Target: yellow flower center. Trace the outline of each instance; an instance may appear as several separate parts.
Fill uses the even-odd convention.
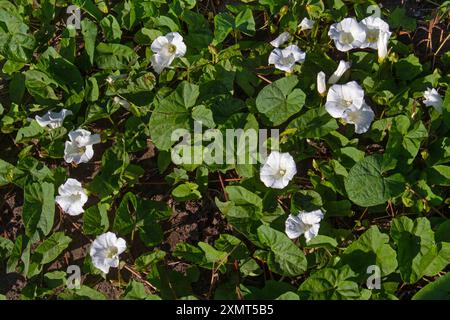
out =
[[[167,49],[170,54],[174,54],[176,51],[176,46],[172,44],[169,44]]]
[[[354,40],[354,39],[351,33],[347,32],[343,32],[341,35],[341,42],[348,44],[352,43]]]
[[[115,247],[111,247],[107,249],[107,255],[106,253],[107,258],[111,259],[115,257],[117,255],[118,251],[119,250]]]

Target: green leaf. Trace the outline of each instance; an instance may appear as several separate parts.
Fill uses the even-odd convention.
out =
[[[196,121],[200,122],[205,126],[209,128],[214,128],[215,124],[212,111],[205,106],[204,105],[200,105],[195,107],[192,109],[192,118]]]
[[[32,261],[41,264],[45,264],[49,263],[53,261],[68,247],[72,240],[72,239],[64,234],[64,232],[57,232],[53,234],[37,247],[32,256]]]
[[[363,207],[368,207],[383,204],[388,200],[400,194],[404,189],[404,185],[403,178],[397,174],[385,178],[385,173],[382,166],[382,157],[379,155],[372,155],[355,164],[350,170],[348,176],[345,180],[345,188],[350,200],[356,204]]]
[[[233,30],[234,26],[234,17],[231,15],[227,13],[220,13],[214,16],[214,43],[215,45],[219,44],[225,40],[229,33]]]
[[[168,150],[175,141],[171,141],[171,134],[178,129],[189,129],[189,109],[194,106],[199,94],[199,86],[185,82],[182,82],[177,88],[177,89],[159,103],[153,112],[149,124],[151,137],[156,146],[161,150]]]
[[[307,268],[307,262],[304,253],[283,233],[262,224],[257,230],[258,238],[262,245],[269,250],[267,257],[267,263],[270,270],[284,276],[297,276],[305,272]]]
[[[396,7],[391,13],[388,20],[391,28],[402,28],[409,31],[414,31],[416,28],[416,19],[407,16],[406,13],[406,9],[402,7]]]
[[[253,16],[252,10],[250,8],[246,8],[246,9],[239,12],[235,19],[235,24],[234,28],[239,30],[243,33],[249,36],[253,36],[254,35],[256,30],[255,27],[255,22]]]
[[[397,266],[396,252],[389,244],[389,236],[380,232],[377,226],[373,226],[346,248],[342,255],[342,264],[348,264],[355,273],[364,277],[366,277],[367,268],[372,265],[377,265],[381,270],[382,276],[388,275],[392,273],[396,270]]]
[[[30,94],[35,97],[40,98],[54,100],[59,100],[59,98],[57,97],[53,88],[57,83],[49,77],[44,73],[40,71],[36,70],[29,70],[24,73],[25,75],[25,85]]]
[[[303,138],[319,138],[325,136],[331,132],[339,128],[339,127],[335,119],[330,117],[324,108],[320,107],[309,110],[300,116],[296,118],[289,123],[288,128],[295,129],[295,134]]]
[[[407,57],[399,60],[395,65],[396,76],[400,79],[403,80],[408,81],[413,79],[419,75],[422,71],[422,66],[418,58],[413,54],[411,54]]]
[[[450,258],[450,243],[444,242],[436,244],[434,238],[434,233],[431,228],[430,223],[427,218],[418,218],[414,221],[404,216],[393,220],[391,228],[391,235],[397,246],[397,257],[400,273],[403,280],[408,283],[415,283],[424,276],[434,276],[448,265]]]
[[[108,216],[107,212],[109,205],[102,203],[97,204],[99,205],[90,206],[83,214],[83,230],[86,235],[99,235],[108,231],[109,227],[109,223]]]
[[[195,200],[200,199],[202,195],[198,189],[198,185],[195,183],[190,182],[186,182],[177,186],[173,191],[172,189],[172,196],[178,201],[182,201]]]
[[[450,300],[450,273],[445,274],[445,275],[438,278],[434,281],[428,284],[416,293],[412,298],[412,300]]]
[[[300,286],[298,292],[300,299],[321,300],[339,300],[358,299],[360,296],[359,286],[353,279],[355,275],[348,266],[344,266],[342,269],[331,268],[327,268],[317,271],[307,278]]]
[[[113,44],[101,43],[96,46],[95,61],[96,65],[101,69],[107,69],[112,70],[125,69],[134,63],[135,63],[138,57],[135,51],[131,48],[127,46],[120,44]]]
[[[95,44],[98,31],[97,25],[90,20],[86,18],[81,21],[81,32],[83,36],[84,44],[85,49],[87,54],[89,57],[90,63],[93,64],[94,62]]]
[[[10,240],[2,237],[0,237],[0,261],[6,260],[11,254],[12,251],[14,247],[14,243]]]
[[[143,284],[134,280],[132,280],[128,285],[123,295],[123,299],[126,300],[142,300],[146,299],[149,294],[147,293],[145,288]]]
[[[263,114],[276,126],[282,124],[292,116],[301,110],[305,102],[306,94],[300,89],[294,89],[298,82],[298,78],[294,76],[290,76],[278,80],[263,88],[258,95],[256,101],[256,106],[259,112]]]
[[[122,34],[122,32],[120,28],[120,26],[116,19],[113,15],[109,15],[105,17],[100,21],[100,25],[105,36],[108,42],[119,42],[121,38]]]
[[[22,216],[25,228],[25,233],[28,237],[32,237],[37,230],[40,230],[44,235],[48,235],[52,229],[54,221],[55,206],[54,193],[54,185],[47,182],[43,182],[39,183],[34,183],[25,185],[24,190],[24,203]]]
[[[66,292],[64,292],[58,295],[58,297],[64,300],[106,300],[106,296],[102,293],[83,284],[80,288],[72,291]]]

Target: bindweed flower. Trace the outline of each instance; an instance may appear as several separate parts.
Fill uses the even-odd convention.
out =
[[[312,29],[315,23],[315,21],[313,20],[311,20],[305,17],[300,23],[298,26],[299,27],[301,31]]]
[[[351,67],[351,63],[343,60],[341,60],[336,70],[335,71],[330,77],[328,81],[329,84],[334,84],[338,82],[339,80],[347,70]]]
[[[151,45],[151,50],[155,53],[151,58],[151,62],[152,66],[157,73],[161,73],[163,69],[164,69],[171,65],[174,59],[184,56],[186,52],[186,46],[183,41],[183,37],[177,32],[172,32],[164,36],[160,36],[155,39]]]
[[[347,109],[344,113],[342,118],[348,123],[355,125],[355,133],[360,134],[364,133],[368,131],[373,120],[375,115],[373,111],[370,106],[368,106],[364,101],[361,108],[357,110],[352,111],[351,109]]]
[[[119,264],[119,255],[126,250],[126,241],[121,238],[117,238],[116,234],[111,232],[107,232],[98,236],[93,242],[90,251],[90,255],[94,266],[106,274],[109,272],[110,267],[118,268]]]
[[[301,63],[305,61],[306,54],[302,51],[301,51],[297,45],[291,45],[283,49],[276,48],[270,53],[268,61],[269,64],[274,64],[277,69],[288,72],[292,72],[294,66],[297,62]]]
[[[359,48],[364,42],[366,38],[366,33],[364,28],[353,18],[344,18],[341,22],[332,24],[328,34],[335,43],[336,48],[340,51],[345,52],[355,48]]]
[[[88,198],[86,192],[79,181],[75,179],[69,178],[63,185],[59,186],[58,191],[59,195],[55,199],[56,203],[61,207],[62,211],[72,216],[78,215],[84,212],[83,205],[87,202]]]
[[[379,38],[378,41],[377,45],[378,47],[378,61],[379,63],[383,62],[386,57],[388,53],[388,45],[390,34],[386,33],[382,33]]]
[[[349,109],[353,111],[359,110],[362,106],[364,101],[364,90],[359,86],[357,82],[353,81],[341,85],[337,84],[331,86],[328,92],[325,107],[328,113],[334,118],[342,118],[346,110]]]
[[[428,88],[427,89],[423,94],[425,99],[423,101],[426,106],[433,106],[436,110],[438,113],[442,114],[443,110],[443,100],[442,98],[439,94],[436,89],[432,88],[433,89]]]
[[[324,216],[323,212],[320,210],[314,210],[316,211],[309,212],[301,211],[297,216],[293,215],[289,215],[285,223],[285,232],[290,239],[295,239],[299,237],[303,234],[305,237],[307,243],[317,235],[320,227],[320,222]]]
[[[114,102],[115,103],[120,105],[126,109],[129,110],[130,106],[130,103],[128,101],[121,98],[117,96],[115,96],[113,100]]]
[[[326,81],[326,76],[324,72],[322,71],[320,71],[317,75],[317,90],[320,95],[324,96],[327,90]]]
[[[40,126],[43,127],[47,127],[51,129],[54,129],[62,126],[64,119],[69,115],[73,115],[72,111],[65,109],[63,109],[59,112],[53,112],[49,111],[44,115],[41,117],[37,115],[36,114],[35,119]]]
[[[77,164],[84,163],[88,162],[92,158],[94,154],[93,145],[101,142],[100,135],[96,134],[92,135],[89,131],[82,129],[78,129],[69,133],[69,137],[70,141],[65,141],[64,159],[68,164],[73,162]]]
[[[265,186],[277,189],[282,189],[288,185],[290,180],[293,178],[297,171],[295,161],[289,153],[281,153],[277,151],[272,151],[266,160],[260,171],[260,177],[261,181],[265,184]]]
[[[289,41],[292,37],[290,33],[288,32],[283,32],[276,38],[269,43],[274,47],[277,48],[281,46],[285,43]]]
[[[380,17],[370,16],[360,22],[361,26],[365,29],[366,35],[366,40],[362,43],[361,48],[366,48],[379,49],[378,42],[382,35],[384,40],[387,36],[387,41],[392,33],[389,30],[389,25],[384,21]]]

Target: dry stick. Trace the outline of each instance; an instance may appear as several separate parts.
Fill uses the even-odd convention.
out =
[[[145,284],[151,288],[155,291],[158,291],[158,289],[153,285],[145,279],[143,279],[141,275],[137,272],[127,265],[125,263],[124,268],[127,270],[135,276],[141,281]]]
[[[270,84],[273,82],[271,81],[260,74],[256,74],[258,78],[259,78]]]
[[[220,182],[224,195],[226,201],[230,200],[228,198],[228,197],[227,193],[226,193],[224,184],[220,171],[218,174]]]
[[[136,271],[126,264],[123,267],[135,276],[142,282],[151,288],[152,290],[157,291],[159,290],[147,280],[143,278],[141,274]],[[90,241],[92,239],[90,239],[85,235],[82,233],[80,227],[73,222],[74,221],[69,220],[73,227],[79,231],[80,231],[81,235],[83,236]]]

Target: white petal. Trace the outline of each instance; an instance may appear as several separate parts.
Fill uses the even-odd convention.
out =
[[[313,20],[311,20],[305,17],[303,19],[298,26],[300,29],[302,31],[310,29],[312,29],[315,23],[315,21]]]
[[[272,41],[270,43],[273,47],[277,48],[279,47],[290,40],[292,36],[291,36],[289,32],[283,32],[276,38]]]
[[[151,46],[151,50],[156,54],[158,54],[168,43],[169,45],[169,40],[167,37],[163,36],[159,36],[152,42]]]
[[[326,76],[324,72],[322,71],[317,74],[317,90],[320,95],[324,95],[325,94],[327,90],[326,81]]]
[[[380,34],[376,45],[378,50],[378,60],[380,63],[386,58],[388,51],[388,46],[389,38],[391,34],[390,32],[381,32]]]
[[[339,80],[346,71],[350,68],[351,64],[350,62],[347,62],[343,60],[341,60],[337,68],[333,74],[330,77],[328,81],[329,84],[334,84],[339,81]]]
[[[361,108],[362,109],[356,110],[351,110],[349,109],[344,112],[343,119],[348,123],[355,125],[355,133],[360,134],[364,133],[368,131],[372,122],[374,119],[375,115],[372,109],[365,102]]]
[[[320,223],[324,216],[323,212],[320,210],[314,210],[316,211],[308,212],[304,212],[304,211],[299,213],[299,218],[304,224],[308,225],[312,225]]]
[[[298,217],[293,215],[289,215],[285,222],[285,232],[287,236],[291,239],[293,239],[297,238],[302,234],[304,233],[304,225]]]
[[[153,68],[158,74],[162,72],[165,68],[169,67],[172,62],[174,59],[174,55],[167,57],[159,54],[155,54],[149,59],[151,60],[151,64]]]
[[[286,56],[291,54],[294,56],[295,62],[299,62],[301,63],[305,61],[306,53],[301,50],[300,49],[297,45],[291,45],[282,50],[283,51],[283,55]]]
[[[282,54],[281,53],[281,49],[276,48],[272,50],[269,56],[268,61],[269,64],[273,64],[277,63],[277,61],[281,58]]]
[[[436,89],[432,88],[427,88],[427,89],[423,94],[425,99],[423,101],[426,106],[433,106],[441,115],[443,111],[443,100],[442,98]]]
[[[41,117],[37,115],[36,114],[35,119],[40,126],[42,127],[46,127],[51,121],[50,121],[48,113]]]
[[[116,246],[118,250],[118,255],[119,255],[125,251],[126,249],[126,241],[122,238],[118,238],[115,245],[116,245]]]
[[[319,224],[315,224],[311,226],[304,234],[306,241],[307,242],[308,242],[312,239],[318,235],[318,233],[320,226]]]

